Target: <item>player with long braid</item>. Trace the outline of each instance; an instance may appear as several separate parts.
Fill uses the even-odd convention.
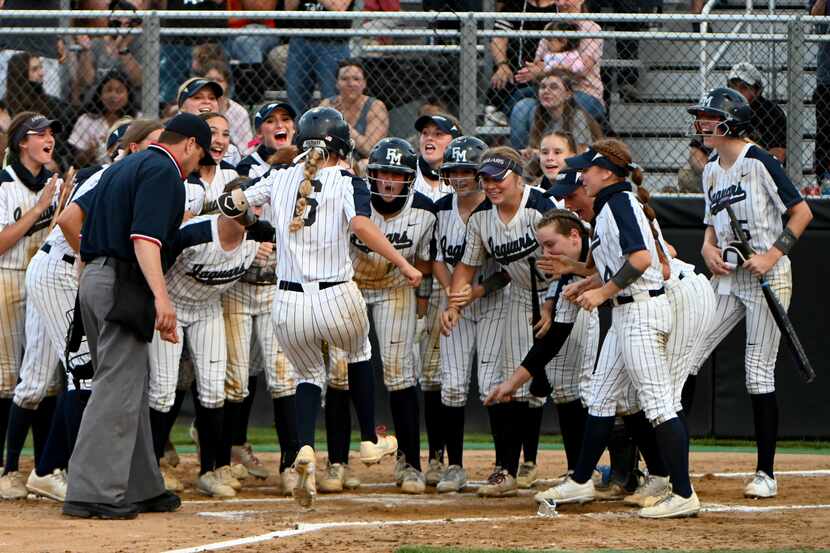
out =
[[[254,477],[267,478],[270,472],[255,454],[247,438],[247,431],[252,405],[257,392],[258,374],[263,371],[272,400],[274,421],[281,454],[278,467],[283,493],[291,495],[296,483],[296,474],[292,467],[298,448],[297,442],[294,369],[286,359],[275,336],[271,313],[276,286],[276,251],[273,243],[265,242],[260,245],[258,258],[238,283],[223,295],[223,305],[228,341],[229,377],[227,392],[231,401],[241,401],[241,407],[235,415],[235,428],[232,453],[232,463],[241,463]],[[261,142],[255,151],[241,161],[237,167],[238,173],[254,178],[263,175],[273,168],[286,167],[299,152],[292,145],[295,134],[295,112],[289,104],[272,102],[260,107],[254,117],[254,127]],[[270,221],[271,206],[264,204],[262,219]]]
[[[717,303],[713,326],[701,349],[694,374],[714,349],[742,319],[746,318],[746,345],[745,356],[746,386],[752,402],[757,448],[756,476],[745,486],[744,494],[749,497],[766,498],[777,496],[778,488],[773,469],[778,429],[778,408],[775,387],[775,367],[781,333],[764,298],[759,279],[764,279],[784,306],[788,308],[792,293],[792,276],[789,252],[812,219],[812,212],[778,161],[767,152],[744,138],[751,127],[752,110],[742,95],[734,90],[721,88],[710,91],[699,104],[688,109],[694,117],[695,134],[703,136],[704,144],[715,151],[704,169],[702,180],[706,209],[703,221],[706,225],[702,253],[706,265],[713,274],[712,285],[716,290]],[[732,230],[726,206],[731,207],[754,254],[748,260],[736,244],[740,239]],[[789,217],[785,227],[781,221],[784,214]]]
[[[353,269],[348,253],[349,235],[354,234],[367,246],[393,262],[413,288],[421,282],[421,273],[409,264],[371,221],[370,195],[365,182],[338,167],[339,160],[349,157],[351,146],[348,125],[339,112],[330,108],[313,108],[299,119],[297,141],[305,156],[302,162],[288,168],[272,171],[244,191],[220,198],[220,209],[229,215],[243,216],[249,207],[270,203],[277,236],[277,264],[278,290],[275,296],[273,315],[278,340],[297,373],[298,381],[296,395],[299,451],[294,465],[300,478],[293,494],[301,506],[312,506],[316,493],[314,435],[322,390],[328,380],[320,344],[323,340],[347,352],[349,388],[361,428],[360,458],[365,463],[375,463],[397,451],[396,439],[375,433],[373,375],[369,361],[371,354],[365,301],[352,279]]]
[[[674,491],[645,507],[638,513],[645,518],[666,518],[695,515],[701,507],[688,478],[688,435],[675,410],[666,346],[672,327],[672,315],[663,284],[669,273],[665,257],[654,236],[655,232],[627,177],[642,181],[641,169],[633,164],[627,147],[616,139],[596,142],[585,154],[567,160],[568,166],[581,171],[588,195],[594,197],[595,224],[592,236],[592,258],[596,264],[597,274],[588,279],[569,285],[563,292],[584,309],[592,310],[609,299],[614,307],[612,327],[615,339],[606,337],[593,379],[583,446],[574,473],[543,494],[537,494],[537,500],[553,499],[559,502],[585,502],[594,498],[594,485],[591,475],[612,431],[619,398],[630,380],[636,388],[638,399],[654,429],[656,444],[646,461],[651,469],[664,462]]]

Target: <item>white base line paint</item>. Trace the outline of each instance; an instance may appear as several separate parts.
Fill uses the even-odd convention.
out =
[[[794,477],[830,477],[830,469],[818,469],[814,470],[804,470],[800,471],[792,470],[776,470],[774,474],[778,475]],[[730,479],[731,478],[738,479],[754,477],[755,472],[716,472],[714,473],[690,473],[690,478],[703,478],[708,476],[713,477]],[[535,483],[540,484],[554,484],[559,482],[559,479],[554,480],[546,479],[540,479]],[[479,485],[484,482],[468,482],[468,485]]]
[[[290,537],[333,528],[391,527],[392,526],[414,526],[444,524],[449,522],[458,523],[493,522],[504,522],[533,519],[536,515],[526,516],[492,517],[474,517],[451,519],[444,518],[438,519],[383,521],[339,522],[308,524],[303,523],[297,524],[294,529],[282,530],[260,535],[209,544],[188,548],[167,551],[164,553],[197,553],[207,551],[212,551],[264,542],[280,538]]]
[[[417,520],[340,522],[297,524],[295,528],[277,531],[259,535],[169,551],[164,553],[198,553],[206,551],[214,551],[295,536],[335,528],[393,527],[394,526],[419,526],[452,523],[503,522],[536,519],[537,515],[494,517],[474,517],[450,519],[445,518]],[[701,513],[765,513],[798,510],[817,510],[830,509],[830,504],[762,506],[704,504],[701,509]],[[623,512],[603,513],[559,514],[565,517],[605,518],[610,517],[636,517],[636,510]],[[196,515],[235,520],[239,520],[250,514],[262,514],[257,511],[237,511],[218,513],[201,512]]]

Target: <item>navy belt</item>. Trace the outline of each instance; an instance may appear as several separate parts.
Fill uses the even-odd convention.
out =
[[[628,304],[636,301],[635,296],[619,296],[613,299],[613,304],[616,306]],[[649,290],[647,294],[651,297],[657,297],[665,294],[665,288],[661,288],[656,290]]]
[[[303,293],[305,290],[301,283],[281,280],[278,284],[278,289],[283,290]],[[321,291],[344,283],[346,281],[338,281],[334,282],[321,282],[307,285],[310,287],[317,287]]]
[[[62,260],[70,265],[74,265],[76,257],[66,254],[62,256]],[[41,250],[48,254],[52,248],[51,244],[45,243],[41,248]]]

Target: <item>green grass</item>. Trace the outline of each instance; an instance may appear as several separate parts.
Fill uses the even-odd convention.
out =
[[[489,549],[467,548],[447,548],[427,546],[405,546],[396,550],[396,553],[537,553],[547,551],[562,553],[568,553],[564,551],[556,549],[536,549],[532,550],[518,549]],[[830,551],[826,550],[776,549],[777,550],[757,549],[735,550],[708,550],[683,550],[685,551],[671,550],[671,553],[771,553],[775,552],[798,553],[802,552],[821,553]],[[630,550],[602,549],[600,550],[579,551],[579,553],[630,553]],[[668,550],[652,550],[636,549],[637,553],[669,553]]]

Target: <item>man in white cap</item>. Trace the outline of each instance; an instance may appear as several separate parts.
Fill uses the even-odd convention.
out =
[[[763,85],[763,78],[761,72],[753,65],[747,62],[740,62],[731,68],[727,81],[727,86],[741,93],[748,101],[752,110],[752,131],[750,137],[777,159],[783,163],[785,162],[787,133],[786,128],[786,117],[780,106],[762,95]]]

